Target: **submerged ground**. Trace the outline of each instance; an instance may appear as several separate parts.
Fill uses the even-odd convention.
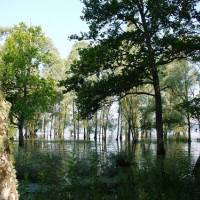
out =
[[[138,144],[132,144],[129,149],[124,142],[120,144],[111,138],[105,143],[100,142],[64,141],[47,141],[39,140],[27,142],[25,149],[21,150],[14,146],[14,156],[19,184],[20,200],[66,200],[70,199],[97,200],[115,200],[113,199],[126,200],[183,200],[200,199],[200,179],[198,174],[194,169],[200,150],[200,143],[193,141],[190,147],[187,143],[171,141],[166,143],[167,154],[165,158],[157,158],[155,153],[156,151],[156,145],[154,141],[139,142]]]

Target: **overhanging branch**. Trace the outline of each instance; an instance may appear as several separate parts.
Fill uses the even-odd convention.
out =
[[[129,95],[146,95],[154,97],[155,95],[151,93],[139,91],[140,92],[129,92],[121,96],[120,95],[120,99],[121,99]]]

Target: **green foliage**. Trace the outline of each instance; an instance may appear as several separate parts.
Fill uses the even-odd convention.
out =
[[[149,130],[155,127],[155,121],[153,115],[153,113],[155,109],[155,104],[150,97],[145,97],[147,98],[143,97],[144,98],[140,97],[141,103],[140,109],[141,115],[141,121],[140,119],[141,128],[146,129],[144,130]]]
[[[52,43],[51,39],[47,38],[47,44],[48,48],[51,53],[50,62],[48,68],[44,68],[43,71],[44,76],[47,77],[51,77],[56,81],[62,80],[64,78],[65,72],[66,69],[64,60],[60,58],[58,50],[54,47],[53,42]]]
[[[181,127],[185,127],[186,123],[186,119],[188,114],[188,111],[181,106],[183,102],[189,101],[194,92],[197,82],[198,73],[194,65],[191,65],[188,61],[184,60],[178,60],[166,66],[165,65],[165,70],[163,71],[164,75],[162,77],[161,81],[162,85],[165,90],[163,93],[163,109],[164,127],[166,131],[174,130],[177,126]]]
[[[75,35],[71,38],[78,39],[87,39],[92,43],[87,48],[80,51],[80,59],[71,65],[69,76],[63,83],[68,91],[75,90],[77,97],[77,103],[80,109],[81,115],[84,117],[93,113],[105,103],[107,97],[112,96],[120,96],[137,86],[147,84],[152,84],[157,88],[159,84],[157,73],[163,69],[160,67],[180,58],[190,58],[193,60],[199,60],[199,48],[200,40],[198,32],[199,20],[199,13],[196,8],[198,0],[184,1],[174,0],[176,1],[165,0],[159,1],[115,1],[101,1],[83,0],[84,7],[82,19],[88,23],[90,29],[89,33],[86,33],[79,37]]]
[[[16,128],[11,126],[9,127],[8,128],[8,136],[9,138],[13,138],[16,132]]]
[[[64,162],[60,155],[51,153],[51,154],[46,153],[34,152],[29,152],[27,153],[23,150],[19,150],[21,151],[14,156],[17,161],[15,166],[17,171],[17,176],[18,180],[22,180],[26,182],[27,181],[33,183],[41,183],[50,184],[58,182],[62,180],[65,174],[64,170],[65,170]]]
[[[185,124],[185,120],[183,114],[179,111],[175,109],[164,108],[166,109],[164,109],[163,118],[165,128],[165,132],[166,130],[167,132],[175,129],[176,126],[184,126]]]
[[[184,102],[180,104],[180,107],[184,110],[190,113],[192,117],[193,118],[199,120],[200,120],[200,98],[198,97],[193,98],[192,100],[188,101],[184,101]]]
[[[27,122],[33,118],[37,112],[41,112],[48,111],[56,99],[58,94],[55,89],[55,82],[50,78],[46,78],[46,79],[41,76],[41,70],[50,65],[51,61],[51,54],[48,48],[48,43],[47,39],[42,32],[41,27],[37,26],[28,27],[24,23],[21,23],[17,26],[15,26],[7,37],[4,45],[0,55],[0,82],[1,88],[5,94],[6,98],[12,105],[10,114],[12,122],[14,123],[14,119],[25,121]]]

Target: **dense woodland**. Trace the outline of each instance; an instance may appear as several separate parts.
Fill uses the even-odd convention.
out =
[[[64,141],[69,137],[74,141],[92,141],[106,145],[108,136],[113,135],[116,142],[124,145],[130,151],[132,145],[145,141],[156,141],[157,157],[166,155],[166,142],[171,141],[178,141],[187,142],[190,146],[195,132],[200,136],[200,28],[200,0],[121,0],[82,0],[84,7],[81,19],[87,22],[90,32],[70,36],[69,39],[75,41],[73,48],[67,58],[62,60],[50,37],[44,34],[42,27],[29,25],[22,22],[12,27],[0,27],[0,88],[7,101],[11,103],[10,118],[9,138],[18,142],[19,147],[23,149],[29,140]],[[199,167],[200,159],[198,159],[195,166]]]
[[[88,21],[90,32],[81,36],[74,35],[70,37],[81,41],[76,43],[67,59],[61,59],[51,40],[43,34],[41,27],[29,26],[23,23],[7,29],[2,28],[1,33],[2,37],[1,52],[1,89],[4,93],[6,98],[12,105],[10,116],[12,127],[17,127],[19,132],[19,145],[23,147],[24,139],[36,136],[38,130],[42,131],[45,137],[47,128],[50,135],[56,135],[63,138],[66,126],[74,127],[69,131],[78,139],[80,132],[84,131],[84,138],[90,138],[90,132],[94,131],[96,140],[99,133],[105,139],[110,117],[110,108],[115,101],[117,106],[114,114],[118,113],[117,126],[117,139],[121,139],[123,134],[129,140],[137,141],[139,134],[148,136],[154,128],[157,132],[158,148],[158,154],[164,154],[163,137],[167,138],[168,133],[172,131],[177,135],[184,134],[191,142],[191,124],[199,124],[199,15],[195,6],[198,1],[165,1],[155,8],[156,1],[146,3],[138,1],[126,1],[122,2],[114,1],[103,2],[99,1],[84,1],[85,6],[82,19]],[[94,130],[89,130],[95,126]]]

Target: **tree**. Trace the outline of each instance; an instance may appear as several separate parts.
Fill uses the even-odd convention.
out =
[[[124,119],[125,120],[128,127],[126,127],[127,131],[127,134],[128,144],[130,144],[130,133],[132,136],[132,141],[135,142],[138,140],[138,136],[139,122],[140,115],[139,108],[139,98],[132,95],[129,95],[122,99],[120,103],[123,111],[121,114],[123,115]]]
[[[186,112],[190,113],[191,117],[196,120],[198,121],[199,127],[199,131],[200,129],[200,98],[198,97],[196,97],[191,100],[186,100],[179,105],[182,107],[182,110],[183,108]]]
[[[147,96],[143,96],[143,97],[144,98],[140,97],[140,110],[141,116],[140,120],[141,132],[141,137],[143,138],[145,134],[145,138],[147,138],[148,134],[148,130],[149,131],[151,136],[151,129],[155,128],[155,118],[153,113],[154,113],[155,108],[155,104],[153,100],[153,98]]]
[[[34,117],[36,113],[46,111],[53,104],[56,99],[57,93],[54,88],[55,84],[53,80],[49,78],[44,78],[40,76],[41,69],[48,66],[51,55],[47,46],[47,41],[40,27],[35,26],[28,27],[23,23],[18,24],[20,25],[14,27],[11,32],[6,39],[0,56],[1,60],[0,65],[1,76],[0,78],[2,91],[5,93],[6,98],[12,105],[10,113],[11,123],[16,124],[19,130],[19,145],[23,147],[24,140],[23,133],[23,129],[26,123]]]
[[[185,123],[187,124],[188,128],[188,142],[191,142],[191,123],[190,121],[191,115],[189,111],[183,107],[178,105],[181,104],[182,106],[182,103],[190,101],[195,92],[194,91],[196,87],[197,83],[198,73],[194,66],[189,63],[185,60],[181,60],[178,62],[174,62],[169,65],[166,66],[164,82],[168,89],[165,93],[165,100],[169,99],[170,102],[167,102],[172,105],[170,105],[168,110],[168,114],[173,114],[171,115],[173,123],[177,123],[177,126],[179,123],[179,127]],[[165,103],[165,110],[167,106]]]
[[[163,125],[162,108],[161,91],[159,77],[159,73],[162,69],[163,65],[181,58],[191,58],[194,60],[199,54],[200,39],[198,26],[200,21],[200,13],[195,9],[199,0],[158,0],[125,0],[121,1],[117,0],[106,1],[100,0],[83,0],[84,7],[82,19],[86,21],[89,25],[89,33],[83,34],[79,37],[75,35],[71,38],[80,39],[86,39],[90,40],[91,44],[88,48],[80,52],[80,60],[74,63],[71,68],[71,78],[67,79],[64,83],[68,91],[75,90],[77,95],[77,102],[83,117],[89,113],[93,113],[98,109],[108,96],[119,96],[140,85],[144,85],[149,84],[153,86],[155,103],[157,139],[157,155],[165,154],[163,138]],[[97,76],[96,81],[90,79],[93,76]],[[133,28],[129,30],[130,24]]]

